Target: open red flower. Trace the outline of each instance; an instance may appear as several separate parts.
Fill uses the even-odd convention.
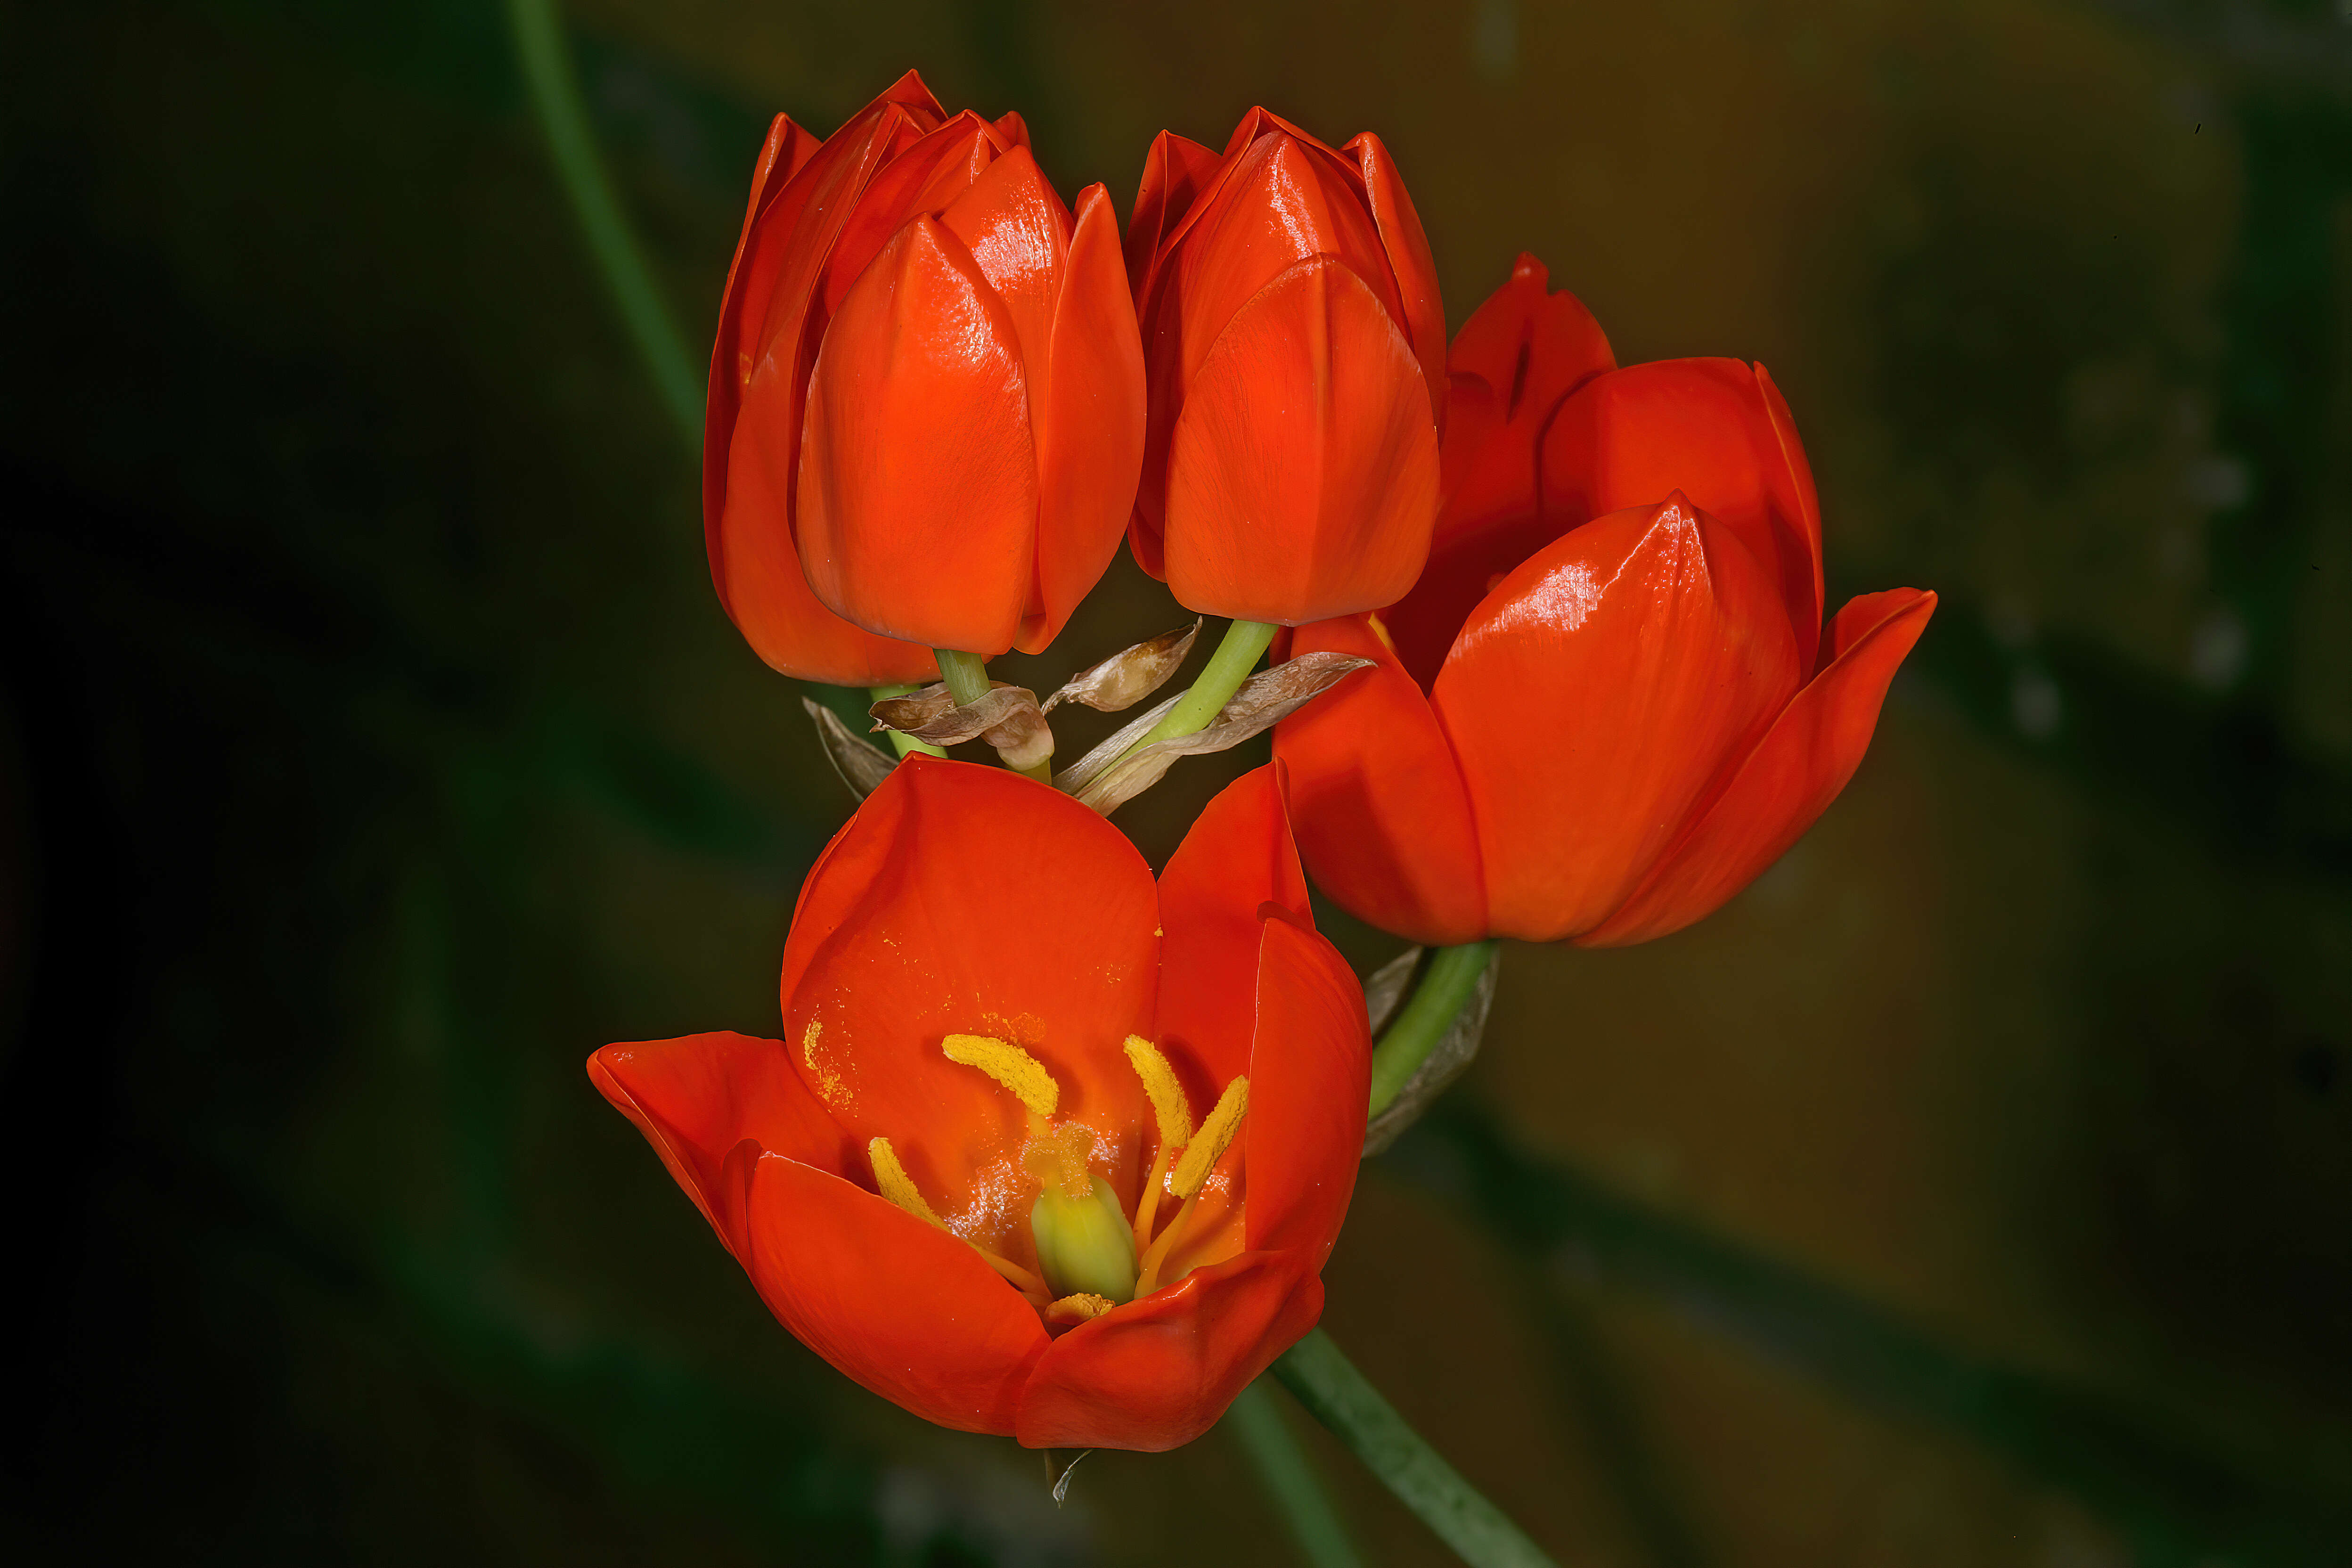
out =
[[[1067,796],[1005,771],[913,756],[901,763],[825,850],[803,887],[784,954],[781,995],[788,1043],[725,1033],[604,1047],[589,1059],[592,1079],[646,1134],[782,1322],[818,1354],[869,1389],[950,1428],[1013,1435],[1028,1447],[1170,1448],[1200,1435],[1245,1384],[1318,1320],[1322,1269],[1353,1192],[1369,1088],[1369,1037],[1360,989],[1338,952],[1314,931],[1275,767],[1257,769],[1213,801],[1158,880],[1118,830]]]
[[[1150,423],[1129,542],[1139,562],[1190,608],[1235,618],[1289,625],[1391,604],[1410,588],[1427,553],[1437,499],[1437,426],[1444,398],[1444,319],[1425,236],[1385,146],[1369,132],[1337,151],[1260,108],[1241,121],[1223,154],[1166,132],[1153,143],[1129,226],[1126,252],[1150,372]]]
[[[1109,198],[1099,184],[1080,194],[1075,217],[1036,167],[1019,117],[948,116],[912,71],[823,143],[779,115],[761,153],[714,346],[705,437],[704,512],[713,576],[727,609],[761,658],[789,674],[846,684],[929,679],[932,647],[984,654],[1045,647],[1115,554],[1135,493],[1142,444],[1143,366]]]
[[[1616,368],[1604,336],[1572,296],[1548,294],[1545,268],[1523,255],[1512,278],[1465,325],[1452,349],[1453,402],[1444,456],[1446,500],[1428,571],[1388,615],[1333,619],[1296,632],[1292,650],[1334,649],[1379,661],[1279,727],[1276,753],[1289,766],[1303,854],[1318,879],[1344,908],[1385,929],[1437,944],[1496,935],[1608,947],[1654,939],[1710,914],[1785,852],[1841,791],[1865,752],[1889,681],[1933,613],[1935,595],[1904,588],[1854,598],[1822,631],[1820,514],[1813,482],[1786,405],[1764,371],[1732,359],[1685,360]]]

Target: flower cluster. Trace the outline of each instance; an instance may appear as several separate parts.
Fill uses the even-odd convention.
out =
[[[1123,243],[1104,186],[1066,203],[1040,170],[1018,116],[949,115],[912,72],[826,140],[778,117],[761,154],[713,348],[703,474],[708,549],[719,599],[754,651],[786,675],[881,690],[872,711],[910,753],[895,763],[830,721],[836,762],[866,798],[808,873],[782,954],[781,1039],[718,1033],[604,1047],[590,1059],[593,1082],[641,1130],[785,1326],[845,1373],[931,1421],[1043,1447],[1165,1448],[1192,1439],[1314,1322],[1365,1138],[1373,1049],[1363,990],[1310,915],[1307,874],[1349,912],[1414,942],[1644,942],[1704,918],[1785,852],[1845,785],[1935,595],[1907,589],[1862,595],[1825,620],[1821,507],[1787,405],[1763,369],[1728,359],[1618,366],[1600,326],[1528,256],[1449,345],[1430,247],[1389,150],[1369,132],[1337,149],[1258,109],[1219,152],[1166,132],[1151,146]],[[1050,645],[1124,539],[1183,606],[1234,622],[1201,677],[1056,778],[1047,714],[1063,700],[1116,710],[1150,696],[1191,647],[1173,633],[1104,660],[1047,700],[985,679],[982,660]],[[1186,753],[1276,726],[1275,759],[1215,797],[1158,879],[1105,815]],[[978,737],[1010,768],[919,754]]]

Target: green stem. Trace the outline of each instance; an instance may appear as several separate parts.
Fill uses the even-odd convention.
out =
[[[1555,1568],[1551,1559],[1439,1456],[1363,1377],[1319,1328],[1311,1331],[1274,1363],[1273,1374],[1454,1552],[1473,1568]]]
[[[933,651],[950,696],[959,707],[966,706],[984,696],[992,689],[992,682],[986,671],[984,660],[980,655],[940,648]],[[1017,770],[1027,776],[1047,784],[1052,782],[1050,759],[1033,767]]]
[[[1191,734],[1206,727],[1250,675],[1279,628],[1274,624],[1236,620],[1230,623],[1208,664],[1171,711],[1130,750],[1165,740]]]
[[[699,450],[705,395],[691,356],[681,340],[598,155],[591,127],[563,37],[556,0],[508,0],[509,19],[526,87],[567,195],[630,336],[650,373],[664,406],[690,448]]]
[[[916,753],[940,757],[946,755],[942,749],[914,736],[893,731],[886,733],[899,757]],[[869,703],[908,695],[920,689],[911,684],[890,684],[867,688]]]
[[[1256,1466],[1268,1495],[1283,1516],[1311,1568],[1360,1568],[1360,1560],[1307,1455],[1283,1417],[1272,1391],[1263,1377],[1246,1386],[1232,1404],[1225,1417],[1238,1441]]]
[[[1469,1002],[1500,944],[1492,939],[1437,949],[1432,953],[1416,987],[1387,1028],[1373,1052],[1369,1114],[1376,1116],[1393,1101]]]

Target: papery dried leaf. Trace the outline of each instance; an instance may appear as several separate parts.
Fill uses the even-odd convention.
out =
[[[1056,783],[1077,799],[1106,816],[1162,778],[1178,757],[1223,751],[1264,731],[1357,669],[1370,666],[1372,660],[1332,652],[1314,652],[1293,658],[1254,676],[1239,689],[1210,723],[1199,731],[1140,746],[1136,744],[1181,699],[1171,699],[1128,725],[1088,753]]]
[[[1042,711],[1048,713],[1064,701],[1075,701],[1102,712],[1122,711],[1152,694],[1171,678],[1184,662],[1204,622],[1197,617],[1191,626],[1170,631],[1133,646],[1076,674],[1042,703]]]
[[[812,699],[803,697],[803,705],[814,723],[830,763],[855,796],[862,800],[875,789],[896,765],[897,759],[859,739],[833,710]]]
[[[1387,1107],[1368,1121],[1361,1154],[1368,1158],[1387,1149],[1473,1063],[1480,1047],[1495,994],[1500,962],[1499,951],[1487,960],[1471,995],[1444,1036]],[[1403,977],[1409,979],[1422,950],[1416,949],[1375,973],[1365,983],[1369,1004],[1375,984],[1384,984],[1391,972],[1404,964]],[[1401,982],[1387,1002],[1387,1013],[1393,1014],[1405,994]]]
[[[935,745],[949,746],[980,737],[998,751],[1008,765],[1020,769],[1031,769],[1049,760],[1054,751],[1053,736],[1033,691],[1001,682],[971,704],[955,706],[941,682],[907,696],[878,700],[868,710],[879,729],[905,733]]]
[[[1375,1039],[1385,1029],[1406,995],[1415,970],[1426,950],[1416,944],[1365,978],[1363,984],[1370,1030]]]

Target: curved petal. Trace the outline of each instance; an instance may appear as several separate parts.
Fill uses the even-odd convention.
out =
[[[992,124],[967,110],[890,153],[857,195],[824,263],[820,304],[823,315],[832,314],[886,246],[906,225],[923,216],[938,216],[967,195],[1008,149]]]
[[[1539,260],[1523,252],[1510,278],[1466,322],[1451,351],[1452,396],[1441,451],[1442,505],[1433,532],[1431,558],[1412,591],[1382,616],[1407,668],[1427,690],[1469,611],[1510,571],[1564,531],[1541,512],[1537,469],[1537,447],[1553,413],[1571,390],[1612,367],[1613,356],[1595,320],[1571,294],[1547,292],[1548,274]]]
[[[744,1255],[739,1197],[721,1179],[728,1155],[744,1140],[822,1170],[839,1173],[847,1152],[844,1136],[793,1070],[783,1043],[729,1032],[712,1032],[667,1040],[608,1044],[588,1058],[587,1071],[597,1088],[650,1142],[668,1170],[739,1259]]]
[[[1447,351],[1444,309],[1433,261],[1423,227],[1388,150],[1377,134],[1367,132],[1349,141],[1344,150],[1358,158],[1364,192],[1396,284],[1403,325],[1428,384],[1433,418],[1442,432],[1447,415]]]
[[[1039,510],[1033,595],[1016,645],[1026,653],[1049,644],[1111,562],[1133,507],[1143,453],[1145,408],[1144,365],[1135,317],[1121,272],[1116,216],[1106,191],[1099,184],[1082,193],[1053,321],[1050,358],[1038,426]]]
[[[901,231],[858,280],[830,323],[811,377],[795,531],[802,563],[818,599],[869,631],[937,647],[992,655],[1010,648],[1027,597],[1037,511],[1036,475],[1025,379],[1013,323],[961,244],[935,219],[919,217]]]
[[[1015,148],[993,161],[962,194],[938,214],[940,224],[961,242],[1012,320],[1019,353],[1029,377],[1033,413],[1045,406],[1045,369],[1051,360],[1056,307],[1065,291],[1064,262],[1072,244],[1073,220],[1026,148]]]
[[[1180,1447],[1206,1432],[1243,1388],[1319,1320],[1323,1299],[1322,1282],[1293,1255],[1248,1253],[1189,1275],[1178,1284],[1079,1326],[1058,1339],[1039,1361],[1019,1402],[1014,1435],[1025,1447],[1104,1447],[1158,1452]]]
[[[1619,946],[1655,939],[1695,922],[1720,907],[1785,853],[1841,793],[1864,755],[1889,682],[1927,623],[1937,602],[1936,595],[1904,588],[1855,600],[1838,616],[1832,661],[1790,703],[1741,765],[1728,787],[1625,904],[1579,941],[1582,946]]]
[[[1244,1130],[1246,1245],[1252,1249],[1294,1252],[1318,1272],[1335,1242],[1350,1200],[1362,1154],[1371,1045],[1363,989],[1344,959],[1325,937],[1277,915],[1264,921],[1257,980],[1255,1033],[1250,1061],[1250,1108]]]
[[[1676,489],[1736,534],[1775,580],[1806,672],[1813,668],[1822,619],[1817,515],[1808,472],[1801,484],[1757,372],[1738,360],[1708,358],[1658,362],[1625,367],[1597,378],[1566,400],[1543,437],[1539,483],[1545,517],[1559,531],[1623,508],[1654,505]],[[1793,427],[1784,437],[1794,447]]]
[[[1822,532],[1817,489],[1810,464],[1797,434],[1792,413],[1768,371],[1759,363],[1754,367],[1756,379],[1794,488],[1797,512],[1796,522],[1811,565],[1811,604],[1819,610],[1826,607],[1822,551]],[[1823,649],[1819,656],[1823,663],[1835,654]]]
[[[1213,149],[1164,130],[1155,139],[1147,157],[1123,247],[1130,291],[1140,311],[1151,291],[1170,232],[1181,223],[1220,169],[1223,160]]]
[[[1409,322],[1381,236],[1350,165],[1290,134],[1270,132],[1236,154],[1230,173],[1203,202],[1173,259],[1175,275],[1167,286],[1181,297],[1179,390],[1186,394],[1229,323],[1274,280],[1312,256],[1330,256],[1368,287],[1402,336]],[[1434,427],[1435,408],[1423,407]]]
[[[1096,1129],[1118,1187],[1150,1112],[1121,1046],[1129,1033],[1150,1034],[1157,999],[1159,902],[1147,864],[1114,826],[1066,795],[1004,770],[915,756],[905,760],[862,805],[809,876],[785,948],[779,994],[794,1066],[861,1152],[871,1138],[886,1135],[920,1191],[959,1233],[1021,1256],[1029,1248],[1019,1152],[1028,1126],[1021,1103],[978,1070],[946,1060],[941,1043],[951,1033],[1011,1039],[1040,1060],[1062,1086],[1059,1114]]]
[[[1436,499],[1437,449],[1419,367],[1395,322],[1360,279],[1330,258],[1318,256],[1286,271],[1235,315],[1202,365],[1177,422],[1169,467],[1165,546],[1170,588],[1185,606],[1215,615],[1295,625],[1391,605],[1409,589],[1426,558]]]
[[[1256,1005],[1263,905],[1273,904],[1312,924],[1307,889],[1292,837],[1290,817],[1276,764],[1255,769],[1223,790],[1202,813],[1162,871],[1158,886],[1160,968],[1155,1040],[1174,1049],[1174,1060],[1194,1064],[1185,1087],[1203,1113],[1229,1079],[1248,1071]]]
[[[1433,701],[1462,767],[1479,835],[1494,934],[1546,942],[1588,931],[1618,908],[1793,694],[1800,679],[1796,653],[1773,584],[1734,535],[1675,495],[1664,505],[1618,511],[1570,532],[1517,569],[1472,614],[1436,681]]]
[[[1004,1435],[1013,1431],[1021,1395],[1051,1342],[1035,1310],[965,1243],[843,1179],[773,1152],[751,1162],[748,1175],[745,1268],[770,1310],[797,1339],[859,1384],[932,1422],[955,1429]]]
[[[1323,890],[1349,912],[1375,926],[1424,943],[1446,946],[1486,935],[1486,900],[1476,831],[1460,768],[1427,698],[1373,621],[1350,617],[1311,624],[1294,634],[1291,652],[1334,651],[1378,660],[1378,668],[1360,671],[1277,726],[1274,753],[1288,769],[1302,858]]]

